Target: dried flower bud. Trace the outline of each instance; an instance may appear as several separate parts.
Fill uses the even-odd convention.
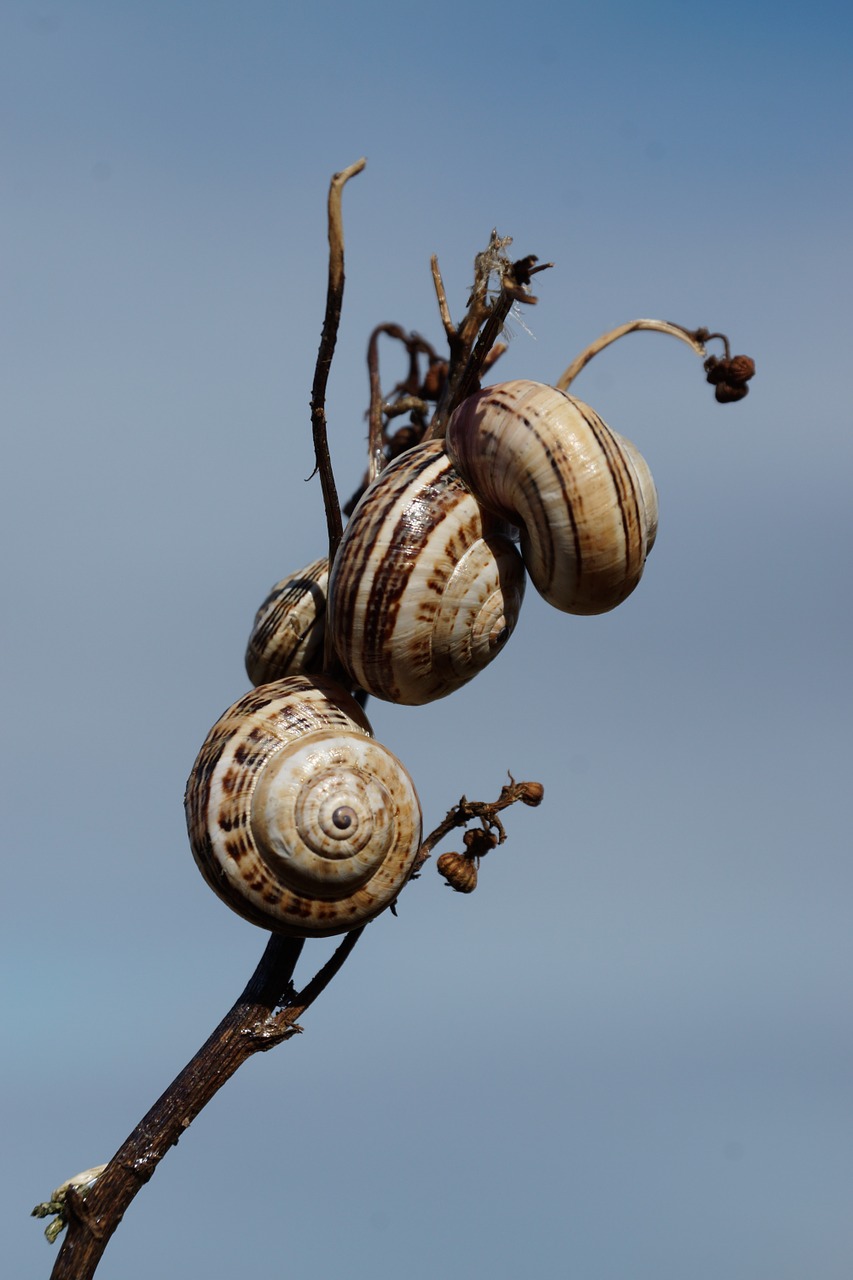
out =
[[[706,371],[706,379],[712,386],[726,379],[726,371],[725,362],[712,355],[707,358],[704,363],[704,367]]]
[[[481,828],[474,828],[465,831],[463,838],[468,858],[482,858],[496,846],[498,839],[494,832]]]
[[[751,379],[755,373],[755,363],[753,359],[745,355],[737,355],[732,357],[729,363],[729,372],[728,381],[735,384],[740,383],[744,383]]]
[[[435,360],[429,366],[425,374],[420,394],[423,399],[435,401],[440,398],[447,378],[449,367],[448,362],[443,360]]]
[[[744,398],[749,390],[746,384],[755,374],[755,363],[749,356],[738,355],[729,359],[719,360],[711,355],[704,363],[707,381],[715,387],[715,396],[719,403],[733,402]]]
[[[455,852],[448,852],[441,855],[437,860],[436,865],[439,872],[445,879],[450,887],[459,892],[470,893],[476,888],[478,875],[476,865],[469,857]]]
[[[389,439],[386,448],[387,457],[389,461],[396,458],[419,442],[422,434],[412,424],[406,424],[398,429]]]
[[[723,403],[735,402],[743,398],[748,394],[749,388],[745,384],[741,383],[733,385],[727,382],[719,382],[715,388],[715,397],[718,402]]]
[[[528,285],[531,281],[533,270],[538,260],[537,255],[530,255],[512,263],[511,269],[515,282],[520,285]]]
[[[544,788],[541,783],[531,781],[518,784],[521,791],[520,797],[523,803],[529,806],[534,807],[538,806],[541,802],[544,796]]]

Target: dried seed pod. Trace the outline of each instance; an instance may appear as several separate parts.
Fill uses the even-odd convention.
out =
[[[498,838],[494,831],[479,827],[475,827],[465,831],[463,837],[467,857],[478,861],[496,847]]]
[[[522,791],[520,798],[523,803],[531,807],[535,807],[540,804],[544,796],[544,789],[543,784],[533,781],[518,784]]]
[[[437,869],[451,887],[458,892],[465,893],[471,893],[476,888],[478,876],[477,866],[472,858],[455,852],[447,852],[439,856],[436,863]]]

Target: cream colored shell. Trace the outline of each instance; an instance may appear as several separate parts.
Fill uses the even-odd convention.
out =
[[[657,496],[649,469],[634,446],[611,430],[589,406],[562,391],[539,383],[519,380],[496,385],[468,397],[455,411],[448,425],[446,445],[449,456],[484,507],[520,527],[522,556],[537,590],[554,606],[570,613],[593,614],[610,610],[626,598],[638,583],[657,528]]]
[[[370,725],[357,703],[328,677],[292,676],[251,691],[229,708],[212,728],[193,767],[184,798],[193,856],[209,885],[236,912],[264,928],[295,936],[326,936],[346,931],[373,919],[393,901],[408,878],[421,841],[421,810],[412,779],[397,758],[373,738]]]
[[[330,616],[335,650],[353,684],[384,700],[419,705],[447,695],[474,677],[501,651],[515,626],[523,597],[525,574],[521,559],[503,524],[483,510],[448,459],[440,442],[432,441],[413,448],[387,466],[362,497],[347,526],[331,574],[329,588]]]
[[[323,649],[329,565],[326,557],[316,561],[276,583],[257,612],[245,655],[245,666],[250,679],[255,686],[282,678],[286,675],[320,671],[323,665]]]

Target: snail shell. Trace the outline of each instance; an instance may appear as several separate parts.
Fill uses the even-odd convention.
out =
[[[623,601],[638,583],[657,529],[657,495],[648,467],[635,447],[609,428],[590,407],[566,393],[542,384],[521,380],[495,385],[465,399],[448,423],[446,448],[457,468],[484,506],[520,527],[522,556],[538,592],[558,608],[571,613],[592,614],[608,611]]]
[[[322,668],[326,602],[329,572],[328,558],[322,558],[276,583],[257,612],[245,656],[246,669],[253,686],[268,683],[288,675],[306,672],[319,672]]]
[[[328,936],[365,924],[393,902],[409,875],[421,841],[421,810],[412,780],[396,757],[373,738],[370,725],[357,703],[329,678],[297,675],[252,690],[227,710],[211,729],[188,780],[185,803],[191,848],[202,874],[214,891],[241,916],[265,928],[294,936]]]
[[[525,578],[523,562],[504,525],[484,511],[447,457],[439,440],[416,446],[388,465],[363,495],[346,528],[332,570],[329,587],[330,621],[336,653],[354,684],[381,699],[415,706],[445,696],[471,679],[500,652],[515,627],[523,596]]]

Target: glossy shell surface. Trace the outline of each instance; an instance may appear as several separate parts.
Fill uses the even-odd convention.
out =
[[[197,758],[187,786],[185,805],[192,852],[204,877],[217,894],[240,915],[264,928],[296,936],[324,936],[343,932],[370,921],[394,900],[410,874],[421,840],[421,811],[412,779],[397,758],[373,738],[370,725],[357,703],[335,683],[323,677],[293,676],[252,690],[226,711],[211,730]]]
[[[657,529],[657,496],[649,469],[634,446],[610,429],[588,405],[548,385],[520,380],[489,387],[465,400],[452,415],[447,432],[446,450],[471,489],[488,509],[519,526],[523,559],[537,590],[554,606],[570,613],[593,614],[607,611],[622,602],[637,585]]]
[[[322,670],[327,588],[329,573],[328,558],[321,558],[276,583],[257,612],[245,655],[245,667],[254,686],[270,682],[288,675]]]
[[[525,578],[522,560],[503,523],[484,511],[450,462],[440,441],[414,447],[388,466],[363,495],[348,524],[334,564],[329,587],[331,623],[336,651],[354,684],[381,699],[408,704],[422,704],[447,695],[474,677],[500,652],[514,629],[523,597]]]

